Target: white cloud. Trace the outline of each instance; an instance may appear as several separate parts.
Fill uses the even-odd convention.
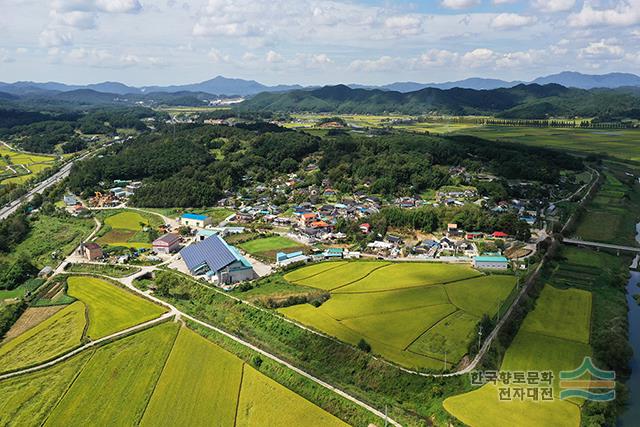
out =
[[[421,17],[416,15],[401,15],[397,16],[388,17],[384,22],[384,26],[395,34],[404,36],[411,35],[416,35],[422,33],[422,29],[423,21]]]
[[[543,12],[553,13],[557,12],[561,12],[570,10],[575,4],[575,0],[533,0],[533,7]]]
[[[139,12],[142,8],[141,3],[137,0],[96,0],[96,6],[98,10],[109,13],[134,13]]]
[[[596,42],[592,42],[587,46],[579,50],[579,57],[592,60],[615,60],[622,59],[625,55],[625,50],[615,39],[607,40],[602,39],[602,40]]]
[[[628,1],[623,1],[617,4],[615,8],[607,9],[594,9],[590,4],[585,3],[580,11],[569,16],[569,24],[574,27],[616,26],[628,26],[640,24],[640,0],[632,0]]]
[[[79,10],[63,12],[59,12],[53,9],[50,14],[54,25],[57,25],[71,27],[79,29],[90,29],[95,28],[97,15],[93,12],[79,11]]]
[[[491,22],[491,27],[498,29],[512,29],[519,28],[535,24],[537,22],[537,18],[534,16],[528,16],[511,13],[503,13],[496,16]]]
[[[495,5],[511,4],[516,2],[518,0],[492,0],[492,3]]]
[[[0,48],[0,63],[5,63],[14,62],[15,60],[14,58],[10,56],[8,50],[3,48]]]
[[[278,63],[283,61],[283,56],[278,53],[272,50],[268,51],[265,58],[267,62],[272,63]]]
[[[442,6],[449,9],[463,9],[470,8],[476,6],[480,4],[480,0],[442,0],[441,3]]]
[[[229,55],[223,54],[220,50],[213,48],[209,50],[208,56],[211,60],[211,61],[215,63],[228,62],[230,58]]]
[[[486,48],[478,48],[466,53],[462,57],[462,61],[463,65],[469,67],[474,68],[488,66],[496,60],[497,54],[490,49]]]
[[[457,53],[446,50],[432,49],[410,60],[411,67],[415,69],[419,69],[435,67],[450,66],[454,65],[459,59],[459,54]]]
[[[69,45],[72,43],[72,39],[71,35],[67,32],[55,29],[46,29],[41,32],[39,39],[40,44],[45,47],[51,48],[52,47],[57,47]]]
[[[394,70],[403,62],[398,58],[394,58],[390,56],[383,56],[379,58],[371,60],[355,60],[350,63],[349,68],[352,71],[370,72],[374,72],[389,71]]]

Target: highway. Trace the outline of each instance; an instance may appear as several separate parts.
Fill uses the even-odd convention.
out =
[[[50,177],[40,182],[32,189],[28,193],[6,205],[0,209],[0,221],[5,219],[19,209],[21,205],[33,199],[36,194],[41,194],[48,188],[67,177],[70,173],[72,167],[75,162],[83,159],[95,153],[96,150],[84,154],[80,157],[69,162],[62,166],[60,170]]]

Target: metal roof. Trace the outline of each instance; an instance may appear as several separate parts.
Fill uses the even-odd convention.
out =
[[[477,256],[473,259],[477,262],[508,262],[508,258],[501,256]]]
[[[189,219],[204,221],[205,220],[208,218],[206,215],[201,215],[189,213],[186,213],[182,215],[182,218]]]
[[[180,253],[190,271],[196,270],[206,263],[211,271],[217,271],[238,260],[235,253],[233,252],[223,239],[216,235],[207,238],[202,241],[186,247]]]

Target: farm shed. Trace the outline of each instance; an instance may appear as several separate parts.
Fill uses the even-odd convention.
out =
[[[473,258],[473,267],[480,269],[497,269],[506,270],[508,267],[508,261],[506,257],[500,256],[477,256]]]
[[[180,246],[180,237],[176,234],[171,233],[167,233],[153,241],[153,250],[158,253],[162,253],[167,254],[172,253],[178,250]]]
[[[211,224],[211,220],[208,216],[189,213],[186,213],[181,216],[180,221],[181,225],[199,228],[203,228]]]

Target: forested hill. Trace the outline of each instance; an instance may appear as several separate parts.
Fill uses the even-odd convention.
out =
[[[322,112],[376,114],[393,112],[408,114],[419,114],[432,113],[462,115],[495,115],[507,118],[543,118],[551,116],[571,116],[621,118],[640,118],[640,96],[623,90],[587,90],[568,88],[555,84],[542,85],[534,84],[521,84],[510,88],[504,88],[489,90],[479,90],[458,88],[448,89],[427,88],[417,91],[404,93],[374,89],[353,89],[343,85],[325,87],[313,90],[297,90],[284,93],[261,93],[241,104],[239,108],[254,111],[265,110],[283,112]]]

